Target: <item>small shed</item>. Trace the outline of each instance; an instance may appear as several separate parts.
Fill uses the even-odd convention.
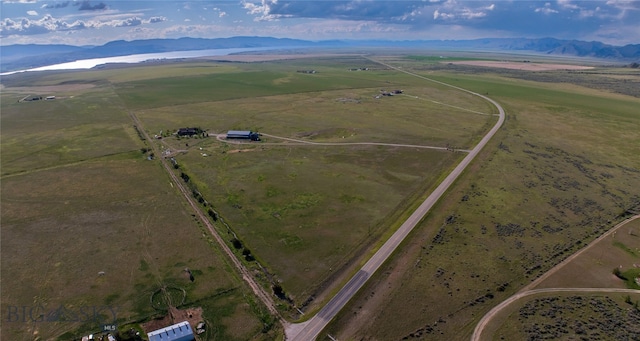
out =
[[[155,331],[147,333],[149,341],[194,341],[195,337],[192,329],[188,321],[184,321]]]

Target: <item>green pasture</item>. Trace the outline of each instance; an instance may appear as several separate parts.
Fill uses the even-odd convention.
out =
[[[367,88],[374,90],[373,97],[382,89],[392,90],[400,86],[408,86],[420,83],[405,74],[394,71],[375,70],[369,71],[350,71],[345,67],[317,67],[310,59],[307,65],[298,65],[282,62],[260,63],[260,69],[244,67],[234,72],[218,73],[194,76],[172,77],[117,83],[116,90],[130,109],[139,109],[158,108],[193,103],[212,102],[227,100],[307,93],[316,93],[320,91],[339,90],[347,90]],[[302,67],[313,68],[318,73],[310,74],[296,72]],[[368,61],[364,58],[359,62],[350,63],[357,66]]]
[[[175,156],[183,172],[188,174],[206,199],[222,216],[252,253],[283,287],[296,304],[302,304],[318,290],[332,274],[349,266],[378,238],[396,225],[398,214],[413,205],[413,200],[425,196],[444,172],[450,170],[465,154],[405,147],[373,146],[322,146],[300,145],[263,135],[263,141],[249,145],[236,145],[211,138],[164,138],[162,143],[175,149],[189,149],[188,154]],[[477,98],[433,83],[423,82],[394,70],[346,71],[346,65],[327,64],[327,60],[306,60],[300,65],[279,62],[251,65],[248,71],[180,80],[194,91],[185,91],[184,104],[162,106],[162,101],[134,110],[153,135],[186,126],[198,126],[212,133],[224,133],[229,129],[252,130],[305,141],[350,143],[372,142],[460,148],[470,148],[496,120],[494,109]],[[200,89],[199,81],[212,82],[201,86],[217,88],[211,84],[224,84],[229,88],[207,97],[194,96]],[[382,89],[403,89],[403,95],[376,98]],[[355,62],[344,63],[354,67],[375,67],[366,58]],[[132,89],[132,83],[116,84],[116,91],[124,95]],[[318,74],[298,74],[297,69],[318,69]],[[165,82],[158,82],[157,90],[163,91]]]
[[[101,323],[112,322],[112,315],[99,307],[114,307],[118,326],[134,325],[166,313],[151,307],[154,292],[165,286],[181,288],[187,296],[178,308],[201,306],[211,332],[211,340],[273,339],[278,332],[266,310],[254,299],[218,250],[208,232],[196,222],[156,161],[148,161],[140,149],[145,145],[136,132],[120,100],[109,87],[70,88],[61,83],[44,89],[42,83],[28,88],[4,88],[2,95],[2,186],[0,195],[2,208],[2,263],[1,267],[3,324],[1,338],[11,340],[41,339],[52,340],[75,340],[85,334],[99,331]],[[17,102],[28,94],[57,95],[53,101]],[[192,283],[184,270],[188,266],[197,280]],[[99,318],[93,318],[93,308],[98,309]],[[263,334],[266,325],[270,331]]]
[[[390,219],[395,211],[403,211],[410,203],[405,200],[421,196],[443,170],[449,169],[462,155],[449,152],[383,147],[335,147],[295,146],[242,148],[242,152],[234,152],[234,146],[201,144],[208,157],[192,153],[178,159],[201,184],[201,191],[239,236],[245,245],[280,281],[289,294],[298,302],[306,300],[329,275],[344,266],[353,258],[366,251],[365,247],[396,223]]]
[[[485,104],[466,96],[457,97],[450,91],[420,87],[405,88],[405,94],[375,99],[380,90],[374,88],[320,92],[207,102],[136,111],[139,117],[145,120],[145,125],[153,134],[179,127],[197,125],[211,133],[226,133],[227,129],[252,130],[283,137],[296,138],[319,142],[369,142],[424,145],[443,147],[449,145],[461,148],[471,148],[473,140],[480,136],[497,118],[476,113],[494,113]],[[453,102],[454,107],[444,105]],[[476,112],[463,111],[467,108]]]
[[[639,99],[569,84],[549,84],[501,77],[495,74],[473,75],[424,72],[426,76],[487,95],[500,103],[508,113],[506,123],[479,157],[416,231],[404,248],[359,295],[327,330],[339,339],[374,336],[383,339],[408,337],[412,334],[430,338],[467,339],[482,315],[539,275],[621,220],[625,211],[639,203],[640,197],[636,189],[640,187],[640,165],[635,146],[640,145],[640,119],[637,109],[640,105]],[[406,316],[400,321],[383,317],[400,315]]]
[[[89,319],[78,315],[81,308],[110,306],[117,310],[116,323],[122,325],[142,321],[164,314],[151,306],[153,292],[165,286],[186,290],[185,302],[178,307],[203,306],[207,321],[217,332],[217,339],[247,340],[261,335],[260,306],[256,304],[252,307],[244,297],[248,292],[213,245],[213,241],[195,221],[157,164],[146,160],[106,160],[67,166],[3,179],[2,193],[2,306],[5,313],[15,306],[39,307],[48,318],[50,312],[63,305],[69,312],[66,320],[51,321],[21,316],[3,316],[2,339],[22,340],[36,335],[43,339],[72,340],[84,333],[97,332],[102,324],[113,320]],[[242,318],[246,326],[240,335],[233,328],[235,318]],[[184,270],[187,266],[197,279],[192,283]]]
[[[464,152],[370,145],[332,146],[299,145],[268,137],[255,145],[233,145],[212,138],[142,141],[128,114],[135,112],[151,135],[193,125],[217,134],[232,129],[251,129],[280,136],[318,142],[369,142],[468,148],[496,121],[495,111],[483,101],[438,85],[423,82],[360,57],[260,63],[172,63],[134,67],[111,67],[87,71],[46,73],[3,79],[2,109],[3,305],[31,304],[81,306],[102,303],[120,307],[120,325],[130,325],[159,313],[151,305],[162,305],[156,292],[161,287],[185,289],[187,296],[184,306],[202,306],[217,335],[214,339],[259,339],[276,337],[277,328],[264,335],[260,330],[274,322],[234,275],[208,234],[190,215],[156,161],[148,161],[140,149],[157,142],[190,152],[176,157],[181,168],[262,265],[270,277],[264,283],[280,282],[292,301],[299,305],[329,286],[335,273],[351,269],[378,239],[389,233],[416,199],[421,198],[464,156]],[[14,324],[2,332],[19,338],[36,331],[41,337],[66,339],[95,327],[87,323]],[[29,95],[57,96],[53,101],[19,102],[20,98]],[[29,265],[46,246],[65,252],[48,253],[35,267]],[[404,95],[375,98],[383,91],[404,89]],[[189,283],[183,269],[188,266],[196,275],[196,282]],[[348,71],[366,66],[370,71]],[[314,69],[315,75],[296,71]]]
[[[2,176],[52,167],[104,157],[123,156],[130,159],[130,153],[142,145],[129,137],[136,134],[126,113],[123,109],[117,96],[108,88],[98,88],[74,92],[55,92],[57,99],[46,101],[18,102],[19,98],[25,97],[25,93],[13,93],[10,88],[2,94],[2,113],[1,117],[2,133],[0,140],[2,156]]]
[[[150,162],[140,150],[152,144],[188,152],[176,155],[180,168],[219,214],[260,264],[245,261],[266,287],[277,281],[297,306],[311,301],[310,311],[337,285],[331,281],[352,270],[400,221],[465,154],[461,152],[375,145],[305,145],[267,136],[255,144],[234,144],[209,138],[174,138],[166,134],[182,127],[198,127],[219,135],[229,130],[249,130],[312,142],[374,142],[470,149],[497,120],[495,107],[469,94],[393,70],[357,55],[254,63],[179,62],[81,71],[17,75],[3,79],[2,108],[2,300],[5,305],[81,306],[101,303],[122,306],[122,325],[151,317],[152,292],[163,286],[183,288],[187,294],[186,306],[202,306],[218,340],[274,339],[280,331],[276,328],[264,335],[261,329],[274,323],[235,275],[204,228],[194,219],[156,160]],[[428,338],[465,339],[486,311],[617,222],[625,211],[639,202],[640,172],[639,99],[570,83],[543,82],[494,72],[467,73],[468,69],[445,70],[427,60],[394,57],[385,59],[434,79],[484,94],[502,103],[508,114],[504,127],[393,258],[328,329],[340,339],[361,338],[397,339],[418,335]],[[92,330],[87,323],[3,324],[2,337],[25,339],[36,330],[44,338]],[[149,135],[165,133],[163,140],[141,141],[128,114],[137,114]],[[30,93],[57,96],[55,101],[17,102]],[[405,90],[401,95],[376,98],[382,90]],[[186,266],[196,273],[196,281],[191,284],[183,271]],[[219,221],[216,226],[230,243],[233,237]],[[84,83],[83,89],[65,86]],[[288,303],[277,301],[285,311]],[[317,70],[313,75],[299,70]],[[366,67],[369,71],[348,71]]]

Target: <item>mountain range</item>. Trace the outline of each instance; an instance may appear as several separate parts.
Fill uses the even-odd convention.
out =
[[[636,62],[640,60],[640,44],[633,44],[622,46],[615,46],[602,43],[550,38],[531,39],[525,38],[490,38],[470,40],[409,40],[401,41],[379,40],[348,40],[310,41],[294,39],[266,37],[233,37],[212,39],[196,38],[158,39],[126,41],[118,40],[99,46],[43,45],[8,45],[0,47],[0,72],[20,70],[84,59],[110,57],[137,54],[195,50],[237,48],[263,48],[267,47],[284,48],[353,47],[398,47],[409,48],[499,51],[524,51],[545,54],[595,58],[615,61]]]

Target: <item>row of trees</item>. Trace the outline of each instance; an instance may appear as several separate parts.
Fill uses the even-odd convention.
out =
[[[209,207],[206,212],[214,222],[217,222],[220,218],[217,212],[211,208],[208,202],[204,198],[195,185],[191,180],[190,176],[183,171],[180,171],[180,176],[183,180],[191,189],[193,197],[201,204],[205,207]],[[250,249],[245,246],[240,239],[239,240],[234,232],[231,242],[232,246],[237,250],[242,250],[241,253],[244,258],[247,262],[252,262],[257,260],[253,255]],[[272,283],[272,288],[274,295],[283,300],[291,301],[287,296],[282,286],[278,283]],[[179,169],[180,167],[178,163],[174,159],[172,162],[175,169]]]

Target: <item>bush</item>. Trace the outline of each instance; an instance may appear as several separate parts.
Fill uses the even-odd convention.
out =
[[[614,268],[613,273],[615,276],[625,281],[628,279],[622,274],[622,273],[618,267]]]
[[[232,244],[233,245],[235,249],[240,249],[242,248],[242,244],[241,241],[235,238],[231,240]],[[244,256],[244,251],[243,254]]]

